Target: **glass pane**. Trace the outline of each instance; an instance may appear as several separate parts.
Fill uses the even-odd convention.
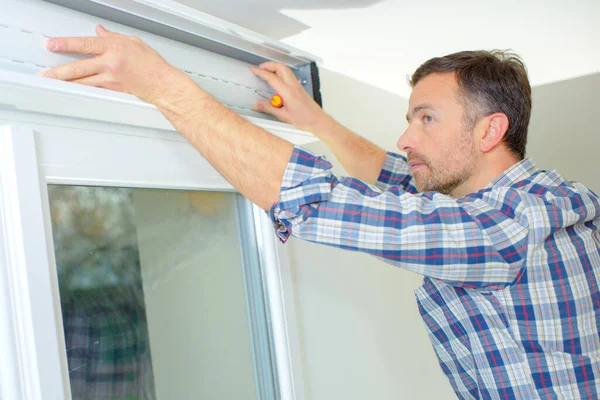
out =
[[[257,399],[257,386],[242,261],[243,257],[236,206],[236,194],[230,193],[63,186],[49,186],[49,193],[72,399]]]

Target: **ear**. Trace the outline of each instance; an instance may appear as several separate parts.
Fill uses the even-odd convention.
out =
[[[501,143],[509,127],[509,121],[507,116],[503,113],[495,113],[485,117],[486,125],[486,129],[480,141],[480,150],[483,152],[489,152],[500,143]]]

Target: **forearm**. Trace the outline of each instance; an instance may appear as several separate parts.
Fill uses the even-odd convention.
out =
[[[359,135],[346,128],[331,117],[325,114],[320,118],[309,130],[325,143],[333,152],[336,157],[349,175],[370,184],[376,183],[384,162],[386,155],[386,151]]]
[[[185,75],[174,72],[170,78],[173,82],[168,92],[163,94],[153,102],[173,125],[209,162],[219,172],[242,194],[263,209],[267,210],[279,200],[279,194],[282,178],[293,149],[292,144],[271,134],[247,121],[225,107],[204,91]]]
[[[268,62],[251,69],[253,73],[268,83],[274,90],[285,98],[285,106],[277,109],[265,101],[259,101],[255,106],[255,110],[272,115],[282,121],[293,125],[299,129],[310,131],[327,145],[334,153],[336,157],[349,174],[354,177],[371,184],[375,184],[385,160],[387,152],[346,128],[327,115],[298,82],[297,78],[287,66],[279,63]]]

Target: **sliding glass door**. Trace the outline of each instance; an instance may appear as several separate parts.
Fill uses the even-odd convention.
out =
[[[271,232],[265,230],[265,214],[239,195],[188,145],[170,132],[123,133],[117,128],[104,131],[37,125],[33,127],[1,127],[0,146],[5,157],[0,163],[0,216],[3,268],[0,282],[6,294],[0,302],[2,317],[9,323],[0,333],[0,346],[13,348],[2,364],[13,368],[12,373],[3,372],[0,395],[31,399],[226,399],[253,400],[291,398],[290,387],[280,385],[290,379],[278,368],[289,364],[289,356],[275,345],[287,336],[285,323],[271,312],[283,307],[268,288],[268,266],[278,265]]]

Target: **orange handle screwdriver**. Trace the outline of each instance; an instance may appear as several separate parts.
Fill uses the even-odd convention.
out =
[[[258,90],[253,91],[258,95],[266,99],[269,99],[272,106],[276,108],[280,108],[283,107],[284,103],[282,96],[278,95],[279,94],[274,94],[271,96]]]
[[[279,95],[276,94],[271,97],[271,99],[270,104],[274,107],[279,108],[283,107],[283,98]]]

